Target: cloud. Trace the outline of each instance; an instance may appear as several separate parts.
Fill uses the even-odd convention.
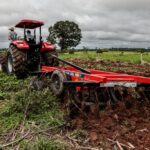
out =
[[[80,47],[85,45],[89,47],[94,47],[95,45],[98,47],[112,47],[116,46],[139,47],[150,47],[150,21],[149,17],[150,13],[150,1],[148,0],[101,0],[88,0],[90,1],[82,0],[35,0],[10,0],[12,1],[1,0],[0,11],[0,16],[1,20],[0,25],[0,47],[7,47],[9,42],[8,41],[8,28],[16,24],[19,20],[24,19],[35,19],[44,21],[45,25],[43,29],[43,34],[45,38],[48,35],[47,28],[52,25],[56,22],[60,20],[70,20],[74,21],[79,24],[80,28],[82,29],[83,37]],[[16,31],[20,34],[22,32]]]

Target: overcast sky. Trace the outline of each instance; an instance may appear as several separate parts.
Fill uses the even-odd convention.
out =
[[[8,39],[8,27],[15,25],[15,23],[22,19],[33,19],[45,21],[45,25],[43,29],[43,34],[46,38],[48,32],[47,28],[52,25],[56,22],[60,20],[69,20],[74,21],[79,24],[82,31],[83,38],[81,43],[79,47],[85,46],[90,47],[137,47],[150,47],[150,0],[87,0],[26,0],[0,0],[0,48],[8,47],[9,43],[7,39]],[[19,35],[21,33],[18,31]]]

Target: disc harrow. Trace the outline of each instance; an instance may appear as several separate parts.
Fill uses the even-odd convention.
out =
[[[140,101],[141,103],[146,102],[150,103],[150,78],[146,77],[115,73],[89,69],[87,70],[63,60],[53,55],[54,59],[56,59],[65,65],[57,67],[42,66],[41,71],[37,72],[33,72],[32,75],[37,75],[38,80],[36,80],[36,86],[39,79],[41,85],[41,79],[45,82],[45,78],[48,82],[46,82],[50,84],[48,85],[52,91],[55,95],[61,97],[62,102],[67,113],[68,113],[71,119],[79,115],[87,116],[87,114],[98,115],[100,110],[101,112],[108,107],[115,107],[116,103],[127,100],[129,105],[130,100],[134,99]],[[32,80],[32,87],[34,84]]]

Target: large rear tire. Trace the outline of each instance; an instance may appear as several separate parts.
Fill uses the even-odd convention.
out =
[[[27,64],[25,54],[24,52],[17,50],[19,49],[14,46],[10,46],[10,51],[8,51],[7,56],[7,66],[6,64],[7,69],[7,73],[10,74],[14,73],[18,79],[22,79],[26,78],[28,74],[27,69]]]
[[[7,70],[6,66],[7,60],[7,56],[4,54],[3,53],[0,57],[0,71],[6,72]]]
[[[50,50],[52,51],[45,52],[44,57],[44,61],[46,66],[59,66],[59,61],[51,56],[53,55],[58,56],[58,52],[57,54],[56,50]]]

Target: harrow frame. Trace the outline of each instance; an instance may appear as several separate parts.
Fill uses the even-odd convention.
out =
[[[150,78],[141,76],[137,76],[133,75],[123,74],[105,71],[96,70],[90,69],[86,70],[78,66],[67,61],[61,59],[54,55],[51,55],[53,58],[69,66],[56,67],[42,66],[41,68],[41,72],[35,72],[36,75],[36,73],[41,74],[50,74],[50,75],[56,70],[60,70],[67,76],[69,76],[69,81],[64,81],[64,84],[85,84],[89,83],[94,84],[100,84],[100,87],[112,87],[117,85],[120,86],[130,87],[143,86],[149,86],[150,84]]]
[[[100,87],[107,87],[122,86],[129,87],[146,86],[150,86],[150,78],[141,76],[139,76],[124,74],[116,73],[103,71],[88,69],[90,70],[86,70],[91,73],[90,74],[84,73],[81,71],[75,68],[69,66],[61,67],[54,67],[42,66],[41,71],[42,72],[36,72],[33,74],[39,74],[43,75],[46,74],[50,76],[55,70],[61,70],[65,75],[69,77],[69,80],[65,81],[64,80],[64,84],[73,84],[77,85],[84,84],[82,85],[89,84],[99,84]]]
[[[79,113],[85,114],[85,112],[92,113],[98,116],[99,110],[103,109],[108,106],[108,104],[115,106],[116,103],[130,97],[132,99],[139,99],[142,103],[143,99],[149,102],[150,98],[150,78],[146,77],[132,75],[116,73],[104,71],[90,69],[86,70],[69,62],[63,60],[53,55],[52,56],[56,59],[66,65],[56,67],[42,66],[40,72],[34,72],[31,74],[39,76],[33,80],[32,85],[36,85],[37,90],[43,87],[41,85],[47,84],[55,95],[61,97],[66,106],[65,107],[68,111],[70,118],[75,118]],[[43,80],[45,83],[41,84]]]

